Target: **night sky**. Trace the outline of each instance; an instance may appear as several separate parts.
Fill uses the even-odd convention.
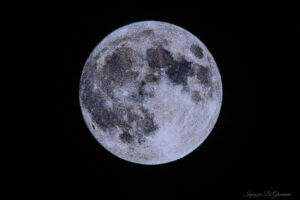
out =
[[[207,197],[216,198],[246,199],[243,195],[250,191],[258,193],[278,191],[282,193],[289,193],[293,192],[291,187],[294,171],[292,167],[294,157],[286,139],[282,139],[276,134],[269,136],[270,129],[262,126],[266,117],[259,112],[263,108],[258,108],[258,103],[262,98],[257,91],[260,86],[258,82],[258,67],[253,60],[255,46],[255,39],[251,36],[259,34],[260,27],[256,27],[250,20],[244,21],[224,19],[220,16],[214,18],[207,15],[203,15],[192,6],[183,10],[167,10],[162,7],[150,7],[142,4],[140,9],[125,10],[120,7],[117,15],[114,7],[106,7],[90,15],[68,15],[54,20],[54,36],[59,38],[55,48],[55,54],[62,59],[61,65],[56,66],[58,74],[55,80],[55,90],[60,91],[54,94],[58,97],[55,110],[59,119],[59,126],[51,136],[55,143],[52,150],[48,173],[52,183],[51,191],[68,193],[84,191],[90,194],[98,194],[97,199],[108,199],[100,196],[138,198],[143,200],[145,196],[156,198],[163,196],[169,199],[176,197],[187,199],[194,197],[198,199]],[[134,164],[123,160],[113,155],[102,147],[94,138],[88,129],[81,114],[78,94],[80,77],[85,62],[94,47],[107,35],[116,29],[124,25],[143,20],[155,20],[168,22],[179,26],[191,32],[203,42],[214,57],[221,75],[223,87],[223,101],[220,114],[217,123],[209,136],[195,151],[181,159],[167,164],[152,166]]]

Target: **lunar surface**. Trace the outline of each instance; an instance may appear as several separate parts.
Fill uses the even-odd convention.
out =
[[[197,148],[208,137],[218,118],[222,102],[222,84],[218,68],[212,56],[204,44],[192,34],[185,29],[169,23],[154,21],[143,21],[124,26],[114,31],[103,39],[95,48],[87,59],[81,76],[79,94],[81,108],[84,119],[91,133],[104,148],[119,158],[135,163],[151,165],[166,163],[179,159],[187,155]]]

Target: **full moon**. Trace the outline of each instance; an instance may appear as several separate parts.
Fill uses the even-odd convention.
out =
[[[88,57],[82,72],[79,89],[79,97],[82,114],[88,128],[97,141],[107,150],[117,157],[130,162],[148,165],[156,165],[171,162],[184,157],[199,147],[211,132],[218,118],[222,102],[222,85],[220,73],[212,55],[204,44],[195,35],[180,27],[166,22],[152,21],[143,21],[126,25],[114,31],[104,38],[94,49]]]

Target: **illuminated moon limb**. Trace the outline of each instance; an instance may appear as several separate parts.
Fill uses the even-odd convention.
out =
[[[84,119],[91,133],[104,148],[118,157],[131,162],[150,165],[161,164],[177,160],[187,155],[200,146],[212,130],[218,118],[222,102],[222,85],[220,73],[212,55],[201,41],[192,34],[184,29],[175,25],[163,22],[153,21],[143,21],[124,26],[116,30],[103,39],[92,52],[86,62],[81,77],[79,95],[81,107]]]

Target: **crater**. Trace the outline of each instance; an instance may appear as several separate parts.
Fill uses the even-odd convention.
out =
[[[201,102],[201,97],[199,93],[199,91],[192,91],[191,97],[193,102],[198,103],[200,100]]]
[[[154,114],[149,112],[149,110],[148,110],[143,107],[140,108],[144,116],[141,120],[137,122],[137,126],[141,129],[143,134],[148,135],[153,134],[157,129],[158,131],[158,126],[154,121]]]

